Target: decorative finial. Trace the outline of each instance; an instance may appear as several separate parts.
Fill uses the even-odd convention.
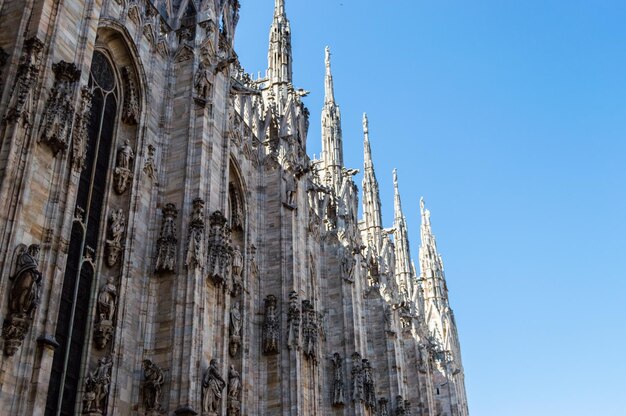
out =
[[[420,209],[423,216],[424,213],[425,205],[423,196],[421,197],[420,198]]]
[[[397,171],[397,170],[395,167],[393,170],[393,179],[394,187],[397,191],[398,186]]]
[[[325,49],[325,63],[327,68],[330,68],[330,57],[331,55],[329,46],[326,46]]]
[[[365,134],[367,134],[369,133],[368,124],[368,120],[367,115],[364,111],[363,116],[363,130]]]

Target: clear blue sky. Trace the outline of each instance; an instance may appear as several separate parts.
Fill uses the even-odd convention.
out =
[[[471,416],[626,416],[623,396],[626,385],[626,259],[626,1],[475,0],[463,1],[285,0],[293,36],[295,85],[313,91],[305,100],[311,112],[308,154],[320,154],[320,112],[323,102],[324,45],[332,47],[336,97],[342,111],[346,165],[362,169],[361,113],[368,112],[374,159],[387,226],[393,223],[392,169],[396,166],[415,259],[419,243],[419,196],[424,196],[432,214],[433,228],[445,263],[452,306],[456,314],[462,348]],[[236,49],[246,70],[253,73],[266,69],[268,33],[274,0],[242,0],[241,16],[236,37]]]

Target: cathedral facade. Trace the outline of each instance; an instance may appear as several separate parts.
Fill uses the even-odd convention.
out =
[[[366,115],[363,119],[364,157],[361,218],[355,170],[344,167],[340,108],[335,101],[329,50],[326,54],[325,102],[321,114],[323,152],[317,161],[306,154],[307,132],[311,116],[302,99],[307,93],[292,84],[291,30],[283,0],[277,0],[270,28],[267,73],[253,78],[241,68],[233,43],[239,15],[239,0],[0,0],[0,320],[0,410],[6,415],[229,415],[269,415],[468,416],[463,368],[453,312],[449,305],[444,271],[423,200],[419,270],[411,259],[407,229],[395,172],[394,224],[384,228]]]

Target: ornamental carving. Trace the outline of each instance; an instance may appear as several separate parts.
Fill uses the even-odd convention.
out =
[[[233,251],[231,243],[231,231],[226,219],[220,211],[215,211],[210,217],[210,227],[208,257],[208,262],[207,266],[208,272],[208,278],[212,280],[216,285],[221,285],[230,281],[232,255]]]
[[[114,331],[113,320],[115,315],[117,299],[117,290],[113,278],[109,277],[104,285],[102,285],[98,294],[96,309],[96,323],[94,327],[94,340],[98,349],[102,349],[109,343]]]
[[[157,242],[156,272],[171,272],[175,271],[176,265],[176,250],[177,242],[175,221],[177,217],[178,211],[173,203],[167,203],[163,209],[163,213],[160,236]]]
[[[205,247],[204,240],[205,222],[204,209],[205,203],[203,199],[199,198],[193,199],[192,216],[189,226],[189,231],[187,243],[187,253],[185,261],[185,265],[189,269],[201,269],[204,267],[205,257]]]
[[[48,145],[56,156],[59,151],[64,152],[68,147],[70,139],[70,135],[74,113],[73,98],[74,85],[80,76],[80,70],[72,63],[61,61],[51,66],[55,75],[55,82],[46,104],[41,123],[40,131],[42,132],[40,140]]]
[[[332,403],[333,406],[342,406],[345,404],[344,395],[344,385],[343,376],[342,359],[339,353],[335,353],[332,359],[333,367],[333,380]]]
[[[88,374],[85,384],[85,390],[83,398],[83,410],[81,414],[91,416],[103,416],[107,414],[107,405],[109,392],[111,381],[111,369],[113,364],[110,356],[106,356],[98,359],[98,363],[96,368]]]
[[[318,338],[318,317],[312,303],[305,299],[302,303],[302,326],[303,350],[305,357],[315,363],[317,359],[316,355]]]
[[[75,114],[72,144],[72,152],[71,157],[72,169],[77,172],[81,172],[84,168],[86,159],[88,138],[88,131],[90,119],[90,112],[93,95],[88,86],[81,87],[81,97],[79,102],[79,106]]]
[[[162,388],[165,380],[164,371],[161,367],[149,359],[144,359],[143,364],[144,375],[143,392],[144,406],[146,411],[156,413],[162,411],[161,400]]]
[[[43,44],[36,36],[25,41],[23,47],[23,51],[17,71],[15,83],[13,90],[13,104],[6,116],[6,121],[13,122],[20,120],[26,125],[30,116],[26,107],[26,102],[31,94],[39,75],[42,64],[42,56]]]
[[[106,245],[107,253],[106,262],[109,267],[115,266],[123,249],[123,245],[122,241],[126,226],[126,220],[122,208],[111,212],[109,219],[108,238],[106,241]]]
[[[371,410],[374,411],[376,408],[377,401],[375,395],[375,386],[372,371],[371,365],[368,359],[362,359],[362,374],[363,382],[364,398],[366,406]]]
[[[31,244],[28,248],[20,243],[15,252],[15,274],[9,277],[10,283],[8,306],[8,313],[2,328],[2,335],[5,340],[4,347],[4,353],[8,356],[13,356],[21,345],[30,327],[34,313],[39,304],[42,281],[42,275],[38,268],[38,259],[40,248],[39,244]]]
[[[362,360],[361,356],[358,352],[352,353],[352,368],[351,372],[352,376],[352,401],[356,402],[363,400],[363,383],[362,364]]]
[[[139,115],[139,101],[137,87],[131,71],[128,67],[122,67],[121,72],[122,79],[124,86],[124,96],[122,116],[122,121],[126,124],[131,125],[135,125],[138,123]]]
[[[238,353],[241,345],[241,339],[242,317],[239,302],[234,302],[231,308],[230,313],[230,324],[229,331],[230,329],[229,340],[229,352],[231,357],[235,357]]]
[[[117,150],[116,166],[114,170],[114,188],[118,194],[123,194],[129,186],[132,176],[132,166],[135,155],[128,139],[126,139],[123,145]]]
[[[265,316],[263,326],[263,352],[266,354],[275,354],[279,352],[279,328],[280,328],[277,311],[277,298],[273,295],[268,295],[265,299]]]
[[[209,366],[204,375],[202,383],[202,411],[209,416],[217,416],[221,408],[220,402],[221,404],[222,392],[226,385],[226,383],[219,372],[217,359],[212,359]]]
[[[228,391],[227,414],[229,416],[239,416],[241,411],[241,403],[240,399],[241,391],[242,387],[240,374],[235,369],[234,365],[230,365],[228,376]]]
[[[289,295],[288,324],[287,345],[289,349],[300,349],[300,335],[301,313],[299,305],[298,295],[295,291],[291,291]]]

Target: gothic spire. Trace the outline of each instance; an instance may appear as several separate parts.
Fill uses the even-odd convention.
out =
[[[377,239],[380,239],[382,235],[382,221],[381,206],[378,183],[375,174],[371,153],[371,149],[369,137],[369,128],[367,114],[363,113],[363,120],[364,144],[364,172],[362,185],[363,189],[363,208],[365,227],[368,233],[375,233],[379,234]]]
[[[440,301],[447,302],[447,289],[442,258],[438,253],[435,238],[432,232],[430,220],[430,212],[425,208],[424,199],[420,198],[420,206],[422,222],[421,227],[421,245],[419,251],[419,259],[422,278],[426,284],[424,296],[428,300],[433,300],[436,304]]]
[[[285,4],[284,0],[275,0],[274,18],[270,29],[268,59],[268,76],[270,84],[291,83],[292,79],[292,63],[291,36],[290,25],[285,12]]]
[[[343,166],[343,150],[342,141],[341,118],[339,107],[335,103],[334,96],[333,81],[330,66],[330,49],[326,46],[325,55],[326,72],[325,81],[325,102],[322,111],[322,157],[323,165],[326,171],[326,178],[338,193],[342,183],[341,170]]]
[[[398,187],[397,170],[393,169],[394,195],[394,222],[395,260],[396,264],[395,267],[396,275],[401,292],[408,297],[412,296],[413,292],[412,267],[410,256],[409,240],[405,217],[402,211],[400,195]]]

